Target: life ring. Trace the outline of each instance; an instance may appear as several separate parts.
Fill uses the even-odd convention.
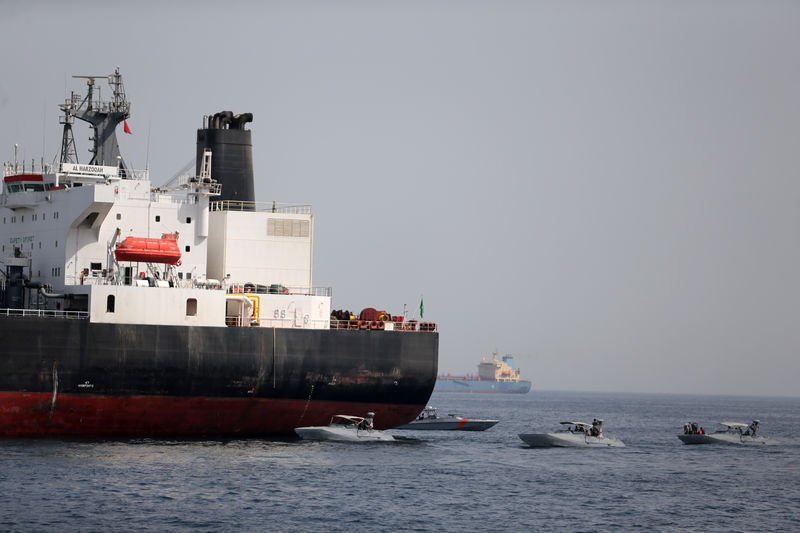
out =
[[[181,266],[182,263],[180,259],[179,259],[176,264],[176,266]]]

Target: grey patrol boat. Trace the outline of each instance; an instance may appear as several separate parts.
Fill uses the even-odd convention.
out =
[[[533,433],[519,434],[520,439],[531,447],[626,447],[620,439],[604,436],[602,430],[603,419],[595,419],[591,424],[582,422],[569,421],[559,422],[566,428],[550,433]]]
[[[446,418],[439,416],[437,407],[427,406],[420,414],[417,419],[407,424],[398,427],[395,429],[408,430],[450,430],[473,431],[483,431],[492,427],[497,424],[500,420],[464,418],[455,414],[448,414]]]
[[[721,444],[754,445],[774,445],[778,442],[771,438],[758,435],[760,424],[760,420],[754,420],[750,425],[738,422],[720,422],[726,428],[710,433],[703,432],[701,427],[698,431],[696,422],[688,423],[684,426],[684,434],[678,435],[678,438],[685,444]]]

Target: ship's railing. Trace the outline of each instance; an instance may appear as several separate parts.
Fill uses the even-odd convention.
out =
[[[315,319],[305,318],[299,319],[294,317],[284,318],[268,318],[263,316],[259,319],[251,316],[249,324],[246,318],[239,314],[233,315],[226,315],[226,324],[230,327],[260,327],[284,329],[328,329],[328,319]]]
[[[211,202],[209,206],[210,211],[246,211],[269,212],[285,214],[311,214],[311,205],[282,204],[275,202],[255,202],[233,201],[223,201]]]
[[[330,324],[330,329],[369,330],[400,331],[415,332],[438,332],[438,327],[436,323],[428,322],[419,322],[415,320],[403,321],[379,321],[357,320],[338,320],[331,317]]]
[[[22,174],[49,174],[54,172],[57,166],[49,164],[40,163],[37,168],[36,162],[32,159],[30,162],[30,166],[28,167],[25,161],[9,162],[3,162],[3,173],[4,177],[14,176]]]
[[[84,311],[68,311],[56,310],[34,309],[0,309],[0,316],[30,317],[51,318],[80,319],[89,319],[89,313]]]
[[[226,283],[227,293],[244,294],[282,294],[312,296],[316,296],[331,297],[332,291],[331,287],[288,287],[278,284],[264,285],[249,283]]]
[[[125,169],[123,177],[122,171],[116,167],[97,165],[65,163],[57,163],[53,164],[43,163],[38,164],[32,159],[29,166],[23,161],[3,163],[3,178],[24,174],[66,174],[70,180],[75,179],[87,178],[104,179],[108,177],[122,177],[133,180],[149,180],[149,169]],[[77,169],[85,168],[90,170],[82,171]]]

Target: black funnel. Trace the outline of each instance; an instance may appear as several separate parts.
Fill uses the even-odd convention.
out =
[[[197,131],[196,175],[200,175],[204,149],[208,148],[212,149],[211,170],[211,177],[222,185],[221,195],[214,201],[255,202],[251,131],[244,129],[245,125],[252,120],[252,114],[248,113],[236,115],[229,111],[224,111],[207,117],[203,128]]]

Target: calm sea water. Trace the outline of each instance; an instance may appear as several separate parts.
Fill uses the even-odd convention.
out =
[[[533,392],[523,396],[436,393],[431,401],[441,412],[500,419],[500,424],[485,432],[392,432],[405,438],[399,442],[363,444],[323,443],[288,440],[75,442],[71,441],[0,441],[0,531],[413,531],[650,530],[800,530],[800,399],[780,398]],[[554,430],[561,419],[590,420],[594,417],[605,418],[604,433],[624,439],[627,449],[530,449],[517,437],[517,433]],[[720,420],[761,420],[762,433],[780,440],[779,447],[685,446],[675,437],[690,418],[713,430]]]

